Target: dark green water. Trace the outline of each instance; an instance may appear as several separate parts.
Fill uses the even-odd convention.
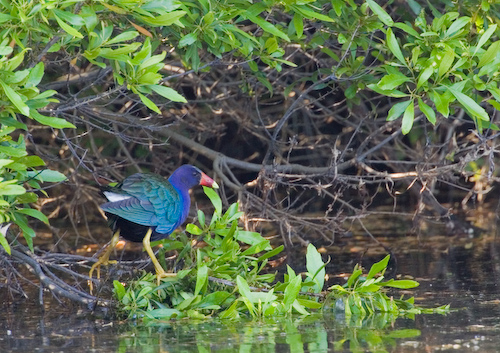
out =
[[[36,296],[9,304],[5,299],[0,318],[0,352],[252,352],[439,352],[500,352],[500,245],[494,240],[485,242],[476,241],[470,245],[449,246],[445,251],[414,250],[398,257],[396,272],[400,274],[411,275],[421,282],[421,286],[413,292],[418,302],[430,307],[449,303],[454,310],[447,315],[419,315],[412,319],[393,319],[380,314],[364,321],[346,323],[342,317],[329,312],[308,317],[283,318],[258,322],[238,321],[161,322],[147,325],[100,319],[77,307],[71,308],[52,300],[46,300],[45,314],[36,303]],[[343,264],[335,264],[335,259],[330,268],[341,268]]]

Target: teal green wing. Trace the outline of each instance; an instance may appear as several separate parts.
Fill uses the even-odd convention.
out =
[[[165,179],[157,175],[137,173],[128,177],[119,185],[113,190],[104,193],[110,202],[100,205],[103,210],[127,220],[145,226],[156,227],[156,232],[163,234],[170,233],[178,227],[182,217],[183,201],[175,188]]]

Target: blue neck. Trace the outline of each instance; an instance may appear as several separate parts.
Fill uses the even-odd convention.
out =
[[[189,193],[189,189],[180,180],[180,176],[173,173],[168,180],[171,184],[177,191],[181,199],[182,210],[180,219],[179,220],[179,224],[176,225],[176,227],[184,223],[189,213],[191,200]]]

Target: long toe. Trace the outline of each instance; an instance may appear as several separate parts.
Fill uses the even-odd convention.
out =
[[[169,272],[161,271],[157,271],[156,274],[157,281],[157,285],[160,285],[162,277],[163,278],[174,278],[178,276],[176,275],[178,274]]]
[[[89,278],[88,283],[90,291],[91,294],[93,290],[93,272],[96,271],[96,278],[100,280],[100,269],[102,265],[116,264],[118,262],[115,260],[109,260],[109,256],[108,258],[103,257],[99,258],[97,262],[93,264],[89,272]]]

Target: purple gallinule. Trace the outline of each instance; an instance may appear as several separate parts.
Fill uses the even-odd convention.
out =
[[[110,187],[103,191],[108,201],[100,206],[105,212],[108,218],[108,222],[114,233],[108,248],[105,252],[91,268],[89,272],[90,280],[95,269],[97,269],[97,278],[100,278],[100,266],[116,261],[109,261],[109,256],[118,242],[120,236],[126,240],[134,242],[142,242],[155,267],[158,285],[162,277],[175,276],[175,274],[165,272],[157,260],[149,242],[166,238],[178,227],[185,222],[189,212],[191,200],[188,191],[196,185],[218,188],[217,183],[197,168],[191,165],[183,165],[174,171],[168,179],[155,174],[137,173],[128,177],[115,187]],[[89,284],[92,291],[91,280]]]

